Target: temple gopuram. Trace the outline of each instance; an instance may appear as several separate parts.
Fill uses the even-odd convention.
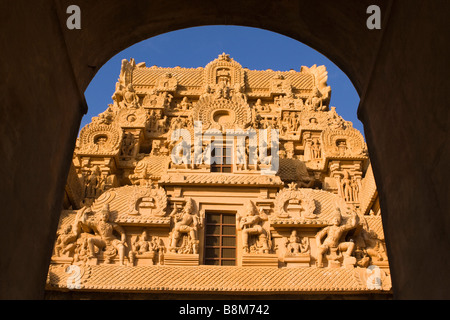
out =
[[[207,294],[211,299],[234,295],[238,297],[319,295],[332,297],[350,295],[359,297],[386,296],[391,293],[391,282],[377,191],[364,136],[330,106],[331,89],[327,84],[327,72],[324,66],[301,67],[300,71],[249,70],[224,53],[202,68],[164,68],[123,60],[112,103],[79,132],[65,191],[64,202],[47,280],[47,292],[60,297],[75,292],[97,295],[112,293],[153,294],[170,294],[191,298]]]

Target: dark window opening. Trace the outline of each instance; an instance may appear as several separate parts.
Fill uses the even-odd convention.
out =
[[[236,230],[235,213],[206,213],[205,240],[205,249],[204,260],[206,265],[232,266],[236,266]]]
[[[216,147],[212,149],[211,154],[212,159],[215,159],[215,162],[211,164],[211,172],[232,173],[232,151],[230,147],[226,147],[216,146]]]

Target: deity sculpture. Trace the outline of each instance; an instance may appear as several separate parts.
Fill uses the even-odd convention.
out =
[[[195,139],[193,144],[191,148],[191,153],[193,153],[193,160],[192,167],[195,168],[199,165],[201,165],[203,160],[203,143],[201,139]]]
[[[139,254],[144,254],[144,253],[153,251],[151,246],[150,245],[148,237],[147,231],[144,230],[141,235],[136,237],[135,241],[133,241],[132,246],[132,251],[133,251]]]
[[[287,255],[297,255],[302,253],[306,253],[309,249],[309,245],[308,240],[307,238],[300,238],[298,235],[296,230],[294,229],[286,240],[286,243],[285,243]]]
[[[366,253],[371,257],[372,262],[387,261],[388,259],[385,247],[384,241],[380,239],[379,238],[375,232],[363,230],[362,235],[365,245],[365,249]]]
[[[129,253],[129,258],[131,265],[134,265],[134,262],[137,255],[141,255],[152,254],[153,252],[153,246],[151,246],[151,242],[149,240],[148,236],[147,231],[144,230],[141,235],[136,236],[136,238],[132,240],[131,246],[132,244],[132,249]]]
[[[192,246],[192,253],[197,254],[198,252],[198,240],[197,231],[202,225],[201,221],[194,211],[194,204],[191,199],[187,199],[184,207],[182,211],[178,213],[178,209],[175,207],[171,213],[169,217],[173,217],[175,223],[172,231],[169,248],[170,252],[177,252],[187,246]],[[181,246],[177,246],[179,241],[183,235],[189,236],[190,243]]]
[[[337,146],[338,154],[341,156],[345,156],[346,154],[348,149],[347,144],[345,140],[341,140],[343,141],[337,141]]]
[[[326,227],[317,233],[316,238],[316,242],[318,251],[317,258],[317,266],[322,269],[323,265],[323,257],[331,250],[334,254],[338,250],[342,253],[344,257],[350,257],[354,249],[355,245],[353,242],[341,242],[341,239],[344,234],[350,230],[355,228],[358,222],[357,216],[355,212],[352,212],[352,216],[346,224],[341,225],[342,221],[342,217],[340,209],[337,207],[334,216],[332,220],[332,225]]]
[[[100,113],[97,117],[93,117],[92,119],[92,123],[103,124],[104,124],[108,125],[112,123],[114,119],[114,113],[110,106],[107,110],[102,113]]]
[[[95,166],[90,172],[85,181],[85,198],[95,198],[100,195],[100,188],[99,190],[102,181],[101,180],[101,172],[99,167]]]
[[[123,99],[123,103],[125,107],[133,109],[134,108],[138,108],[139,103],[139,99],[134,89],[132,84],[128,84],[126,92],[123,95],[124,101]]]
[[[153,236],[151,242],[152,250],[158,254],[158,263],[159,265],[163,265],[164,263],[164,254],[166,250],[166,248],[163,241],[158,237]]]
[[[297,112],[292,112],[289,114],[288,121],[289,127],[289,131],[296,131],[299,129],[300,121],[296,113]]]
[[[343,198],[348,202],[356,201],[354,197],[355,196],[356,186],[355,184],[350,177],[350,173],[346,170],[345,172],[344,170],[344,176],[342,180],[341,181],[341,189]]]
[[[184,111],[190,110],[192,106],[192,103],[190,103],[187,97],[183,97],[183,98],[179,105],[178,104],[178,109]]]
[[[80,228],[91,230],[93,231],[95,235],[87,239],[87,242],[89,250],[89,258],[95,258],[95,247],[101,250],[108,247],[112,247],[117,250],[119,257],[119,261],[121,265],[124,265],[124,259],[126,235],[124,229],[117,224],[109,221],[110,215],[109,205],[107,203],[101,211],[99,217],[96,219],[89,218],[87,214],[92,213],[91,209],[83,208],[77,215],[76,220],[76,224]],[[118,232],[121,236],[120,240],[114,235],[114,231]]]
[[[73,232],[72,225],[68,225],[63,229],[61,233],[58,233],[58,237],[56,241],[55,248],[55,255],[59,257],[62,255],[67,254],[69,255],[73,254],[76,247],[77,234]]]
[[[356,179],[358,178],[353,177],[351,181],[352,191],[353,202],[354,201],[359,201],[359,196],[360,184],[360,180]]]
[[[135,145],[135,139],[132,133],[130,132],[128,133],[124,133],[124,134],[121,151],[122,156],[123,156],[127,157],[132,156]]]
[[[321,145],[319,139],[318,140],[317,138],[312,140],[311,150],[311,154],[313,159],[319,159],[322,157],[321,152]]]
[[[187,142],[183,139],[182,135],[178,140],[172,141],[170,142],[169,147],[169,151],[171,155],[171,160],[172,160],[171,164],[179,165],[184,164],[186,169],[187,169],[192,165],[191,162],[191,150],[192,146]]]
[[[262,103],[261,99],[257,99],[256,103],[254,104],[254,108],[256,112],[260,112],[264,113],[272,111],[271,110],[271,109],[268,105],[262,104]]]
[[[160,107],[170,108],[170,104],[173,98],[173,96],[167,92],[166,91],[162,91],[158,96],[157,100]]]
[[[243,139],[245,140],[238,140],[239,145],[237,145],[236,152],[236,166],[238,170],[248,170],[249,159],[248,156],[249,147],[249,143],[248,139]]]
[[[155,132],[157,129],[157,125],[158,119],[156,115],[154,110],[151,110],[148,114],[147,118],[148,122],[148,128],[147,130],[151,132]]]
[[[261,213],[257,215],[256,208],[252,202],[248,201],[245,207],[244,207],[246,215],[241,218],[239,226],[242,231],[242,237],[243,249],[245,253],[250,253],[249,244],[249,236],[256,236],[257,240],[261,243],[263,253],[269,253],[268,234],[266,230],[261,225],[264,220],[267,220],[267,217],[264,212],[259,212]]]

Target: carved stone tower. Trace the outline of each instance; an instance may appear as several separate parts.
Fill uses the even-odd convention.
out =
[[[324,66],[302,67],[300,71],[259,71],[246,69],[224,52],[205,67],[197,69],[146,67],[145,63],[124,60],[112,99],[113,103],[80,131],[65,194],[65,207],[61,214],[58,235],[48,277],[47,290],[62,291],[69,289],[102,293],[111,291],[142,292],[196,293],[271,294],[293,294],[320,293],[325,294],[390,292],[391,285],[377,192],[363,135],[330,106],[331,89],[327,84],[327,72]]]

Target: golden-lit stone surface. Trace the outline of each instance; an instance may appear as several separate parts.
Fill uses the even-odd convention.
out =
[[[362,135],[329,104],[331,89],[327,84],[327,72],[324,66],[302,67],[299,72],[259,71],[246,69],[224,52],[203,68],[197,69],[146,67],[145,63],[123,60],[112,104],[80,131],[66,188],[65,207],[62,213],[47,283],[47,290],[73,289],[105,292],[113,290],[156,292],[162,290],[176,291],[289,292],[356,292],[391,291],[391,284],[378,197],[365,141]],[[262,142],[266,133],[278,143],[264,155],[260,142],[255,149],[247,132],[254,132],[256,141]],[[207,162],[213,155],[230,162],[220,164]],[[231,129],[234,135],[226,135]]]

